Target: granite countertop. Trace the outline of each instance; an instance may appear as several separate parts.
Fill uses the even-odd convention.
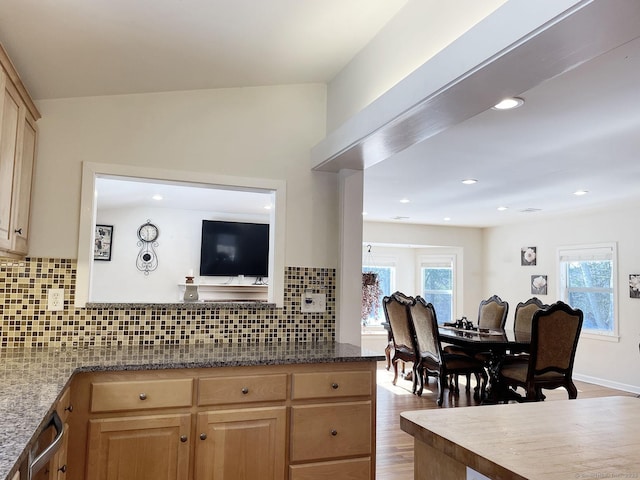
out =
[[[85,349],[57,348],[7,349],[0,351],[0,479],[9,479],[22,460],[26,457],[28,448],[37,432],[45,423],[53,409],[54,404],[74,373],[100,371],[147,370],[178,368],[194,368],[311,363],[346,362],[364,360],[383,360],[382,356],[375,353],[366,352],[353,345],[329,342],[325,343],[241,343],[217,345],[213,344],[167,346],[113,347],[96,347]]]

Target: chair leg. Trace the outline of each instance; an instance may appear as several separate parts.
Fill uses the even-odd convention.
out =
[[[391,345],[389,344],[386,345],[384,352],[385,350],[386,364],[386,369],[387,371],[390,369],[391,363],[391,354],[390,356],[391,350]]]
[[[577,397],[577,389],[574,383],[570,380],[567,383],[566,388],[568,392],[569,399],[576,399]]]
[[[395,387],[397,381],[398,375],[398,364],[397,366],[398,361],[392,361],[392,362],[394,373],[394,377],[392,381],[392,383]]]
[[[442,406],[443,402],[444,392],[445,389],[447,384],[447,380],[446,376],[442,375],[440,375],[438,379],[438,395],[437,404],[438,406]]]
[[[470,392],[470,386],[471,374],[469,373],[467,374],[466,375],[466,381],[467,381],[466,385],[465,390],[467,393]],[[476,376],[476,381],[477,379],[477,374],[475,374]]]
[[[423,392],[425,372],[424,374],[424,368],[419,365],[414,369],[414,393],[419,396],[421,396]]]
[[[418,386],[418,374],[417,372],[418,368],[415,362],[414,363],[412,369],[412,393],[415,394],[417,390]]]

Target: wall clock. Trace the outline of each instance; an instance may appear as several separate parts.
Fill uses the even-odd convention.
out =
[[[137,235],[139,239],[137,245],[140,249],[136,261],[136,267],[146,275],[157,268],[158,264],[157,254],[154,248],[158,246],[158,242],[156,241],[159,235],[159,228],[148,220],[138,228]]]

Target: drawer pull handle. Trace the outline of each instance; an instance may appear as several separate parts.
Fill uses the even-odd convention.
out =
[[[65,406],[64,411],[73,412],[73,405],[70,405],[66,407]]]
[[[334,390],[337,389],[338,389],[339,386],[338,383],[332,383],[332,385],[331,385]]]
[[[249,390],[247,387],[243,387],[241,391],[243,395],[244,393],[245,395],[248,394]]]
[[[188,439],[189,438],[185,435],[183,435],[180,437],[180,441],[183,443],[186,443]]]
[[[147,399],[147,395],[144,393],[140,393],[139,396],[140,400],[144,400],[143,401]]]
[[[332,429],[330,433],[331,433],[332,436],[337,436],[338,432],[336,431],[338,430]]]
[[[66,464],[63,465],[57,470],[63,473],[66,473],[67,468]]]
[[[20,229],[15,229],[14,232],[15,233],[19,234],[17,235],[22,235],[22,228],[18,228]]]
[[[199,437],[200,437],[201,440],[206,440],[207,436],[206,433],[201,433]]]

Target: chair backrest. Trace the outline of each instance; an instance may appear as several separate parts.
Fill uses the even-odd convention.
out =
[[[508,302],[504,301],[497,295],[494,295],[489,298],[480,302],[478,316],[478,327],[482,328],[501,329],[505,327],[509,307]]]
[[[430,358],[436,362],[440,363],[442,356],[441,346],[438,335],[438,327],[436,313],[432,304],[425,301],[421,296],[417,296],[409,307],[410,315],[416,339],[416,348],[419,358]]]
[[[519,302],[516,307],[514,317],[514,330],[520,332],[525,332],[530,333],[532,320],[534,314],[537,310],[549,308],[547,304],[543,304],[537,297],[533,297],[525,302]]]
[[[412,326],[410,321],[408,308],[414,299],[405,295],[400,292],[396,292],[389,296],[385,296],[382,303],[386,319],[389,324],[394,348],[408,352],[414,351],[414,340]]]
[[[573,309],[565,303],[559,301],[545,309],[537,310],[534,314],[532,319],[531,346],[530,359],[528,376],[539,375],[549,372],[556,372],[571,376],[579,337],[583,321],[583,312],[578,309]]]

